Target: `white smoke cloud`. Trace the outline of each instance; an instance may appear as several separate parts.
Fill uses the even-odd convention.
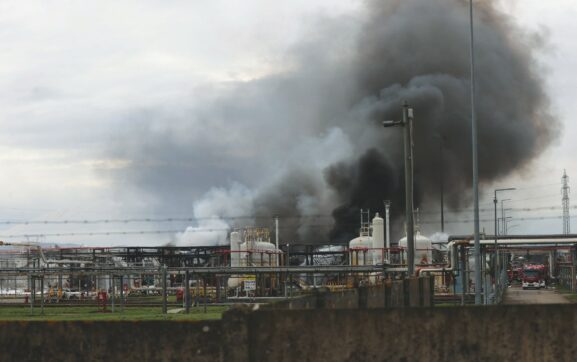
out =
[[[252,214],[253,191],[238,183],[234,183],[228,188],[214,188],[207,192],[205,196],[193,204],[193,214],[198,222],[198,226],[190,226],[186,228],[184,232],[176,235],[177,246],[204,246],[223,245],[228,244],[227,237],[229,230],[233,225],[235,220],[244,216]]]

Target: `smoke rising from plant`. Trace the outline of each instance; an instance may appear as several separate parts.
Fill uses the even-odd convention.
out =
[[[443,140],[444,177],[449,205],[455,207],[469,203],[472,170],[471,157],[468,2],[460,0],[398,0],[394,1],[368,1],[363,15],[334,19],[321,19],[309,37],[290,51],[288,70],[256,80],[204,88],[197,102],[178,113],[154,112],[138,115],[140,131],[128,141],[120,142],[114,153],[132,161],[119,177],[127,177],[155,199],[158,212],[191,212],[197,217],[220,217],[231,227],[256,224],[272,225],[272,216],[281,216],[281,238],[284,242],[319,243],[346,241],[357,234],[360,207],[383,212],[383,199],[393,200],[392,217],[402,216],[404,199],[402,129],[382,129],[381,121],[401,118],[401,104],[406,100],[415,110],[415,205],[437,196],[440,179],[440,141]],[[557,138],[560,126],[551,113],[541,70],[535,56],[545,41],[538,35],[525,32],[498,10],[493,0],[477,5],[475,14],[478,76],[477,102],[480,177],[481,185],[523,170]],[[241,215],[271,216],[269,220],[257,219],[251,221],[226,218]]]

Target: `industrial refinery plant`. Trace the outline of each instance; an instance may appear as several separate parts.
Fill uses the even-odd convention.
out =
[[[229,236],[230,246],[100,247],[62,247],[31,243],[3,243],[0,247],[0,301],[25,298],[28,303],[36,301],[85,302],[95,301],[99,293],[106,292],[109,298],[116,298],[124,303],[138,297],[139,303],[145,301],[147,295],[179,295],[179,301],[185,298],[187,284],[191,300],[201,297],[204,302],[213,303],[294,297],[308,293],[314,289],[345,290],[364,285],[381,285],[386,278],[400,278],[407,273],[406,237],[395,243],[390,242],[389,222],[376,213],[372,216],[368,210],[360,210],[359,236],[345,244],[321,245],[291,245],[279,242],[278,234],[266,228],[252,227],[230,231]],[[415,263],[420,268],[439,266],[447,257],[442,248],[434,248],[430,239],[417,233]]]

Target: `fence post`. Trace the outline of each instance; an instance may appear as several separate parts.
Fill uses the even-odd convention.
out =
[[[425,278],[428,278],[426,277],[419,277],[417,278],[418,284],[418,306],[421,307],[425,306],[425,298],[424,294],[425,288],[424,282],[425,284]]]
[[[162,312],[163,314],[167,314],[167,269],[166,265],[163,265],[162,268]]]
[[[44,275],[42,275],[40,280],[41,296],[41,315],[44,315]]]
[[[124,311],[124,279],[122,274],[119,278],[120,286],[120,310],[122,314]]]
[[[403,305],[405,307],[409,307],[410,305],[410,279],[407,277],[402,280],[402,286],[403,300],[404,298]]]
[[[112,275],[110,276],[111,284],[111,312],[114,313],[115,311],[115,279],[114,275]]]
[[[357,288],[358,298],[358,308],[361,309],[366,309],[368,304],[368,288],[364,286],[362,286]]]
[[[190,274],[188,270],[186,270],[185,273],[185,287],[184,291],[185,309],[186,314],[190,313],[191,300],[190,289]]]

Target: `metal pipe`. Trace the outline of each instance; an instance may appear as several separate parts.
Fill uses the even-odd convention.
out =
[[[388,199],[386,202],[385,200],[386,223],[386,247],[388,251],[391,248],[390,241],[390,209],[391,203]]]
[[[381,272],[384,270],[390,270],[396,268],[385,268],[381,265],[363,265],[359,266],[339,265],[329,265],[325,266],[319,265],[313,265],[309,266],[287,267],[239,267],[235,268],[225,267],[200,267],[196,268],[180,267],[167,268],[168,271],[178,273],[188,270],[193,273],[204,274],[221,274],[225,275],[238,274],[260,274],[283,273],[292,274],[331,273],[362,273]],[[141,274],[156,274],[160,271],[156,268],[123,267],[125,268],[85,268],[81,271],[86,275],[100,275],[121,274],[125,275],[132,274],[136,275]],[[1,268],[0,274],[7,275],[39,275],[38,269],[32,268]],[[58,275],[62,271],[59,269],[43,269],[42,273],[48,275]]]
[[[279,221],[278,217],[275,217],[275,239],[276,251],[279,251]],[[280,252],[277,256],[277,265],[280,265]]]
[[[498,240],[498,245],[505,245],[512,244],[510,245],[525,244],[570,244],[577,243],[577,236],[565,237],[562,235],[530,235],[528,236],[516,235],[510,236],[501,236]],[[449,237],[449,241],[469,241],[469,245],[471,236],[455,236]],[[482,244],[494,244],[494,236],[488,235],[480,241]]]
[[[457,248],[456,248],[458,244],[454,242],[449,242],[447,245],[449,252],[450,252],[449,263],[447,267],[440,268],[436,268],[430,267],[432,268],[423,268],[418,271],[417,276],[418,276],[422,273],[440,272],[447,271],[454,271],[457,264]]]

